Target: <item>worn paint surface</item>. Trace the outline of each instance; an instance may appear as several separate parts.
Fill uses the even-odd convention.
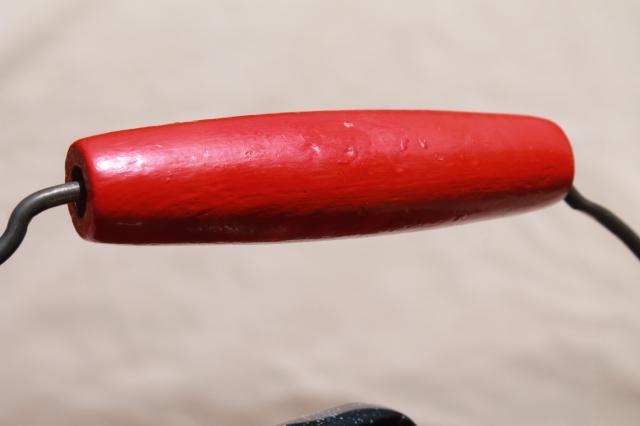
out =
[[[81,139],[70,147],[66,164],[67,180],[72,179],[74,168],[81,171],[88,193],[83,215],[71,207],[74,224],[81,237],[102,242],[142,244],[204,242],[254,242],[337,237],[449,224],[525,211],[546,205],[564,197],[573,180],[573,157],[567,138],[558,126],[547,120],[526,116],[432,111],[327,111],[234,117],[120,131]]]

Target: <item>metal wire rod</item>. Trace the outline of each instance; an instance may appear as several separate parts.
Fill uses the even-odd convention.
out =
[[[29,223],[34,216],[47,209],[57,206],[82,200],[84,192],[81,184],[76,181],[46,188],[28,196],[19,203],[13,211],[8,222],[7,228],[0,238],[0,265],[4,263],[17,249],[25,237]],[[580,194],[576,188],[572,187],[565,198],[568,205],[575,209],[583,212],[592,217],[620,239],[632,252],[640,260],[640,238],[632,229],[613,213],[604,207],[587,199]]]
[[[36,192],[23,199],[15,208],[12,213],[8,222],[7,228],[0,238],[0,264],[4,263],[16,250],[22,242],[26,234],[28,226],[32,218],[41,212],[47,209],[72,202],[79,201],[83,196],[83,190],[79,182],[69,182],[67,183],[50,187]]]
[[[565,199],[568,205],[574,209],[581,211],[592,217],[621,240],[631,251],[640,260],[640,238],[631,228],[612,212],[606,208],[587,199],[579,193],[575,187],[572,187],[567,195]]]

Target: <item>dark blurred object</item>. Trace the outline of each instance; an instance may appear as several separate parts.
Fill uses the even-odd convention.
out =
[[[403,414],[393,410],[378,406],[363,404],[349,404],[330,409],[322,412],[281,424],[280,426],[355,426],[360,425],[383,426],[415,426],[414,422]]]

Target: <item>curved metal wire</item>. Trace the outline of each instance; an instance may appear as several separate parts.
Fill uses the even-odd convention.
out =
[[[47,209],[72,202],[79,201],[83,196],[83,192],[82,185],[78,182],[69,182],[67,183],[50,187],[36,192],[26,197],[16,206],[11,215],[6,229],[0,238],[0,264],[4,263],[17,249],[22,242],[26,234],[28,226],[32,218],[41,212]]]
[[[579,193],[575,187],[572,187],[567,195],[565,199],[568,205],[574,209],[581,211],[592,217],[621,240],[632,252],[640,260],[640,237],[624,222],[608,209],[587,199]]]
[[[17,249],[25,237],[28,226],[32,218],[41,212],[52,207],[82,200],[84,196],[84,191],[81,183],[73,181],[63,184],[46,188],[28,196],[19,203],[13,211],[8,222],[7,228],[0,238],[0,265],[4,263]],[[576,188],[572,186],[565,199],[568,205],[575,209],[583,212],[592,217],[620,239],[634,254],[640,260],[640,238],[632,229],[613,213],[604,207],[587,199],[578,192]]]

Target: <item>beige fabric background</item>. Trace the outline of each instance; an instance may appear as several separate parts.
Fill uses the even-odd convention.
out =
[[[256,246],[124,247],[89,244],[76,237],[64,208],[49,212],[36,219],[21,250],[0,271],[0,425],[269,425],[341,403],[359,401],[384,404],[405,412],[422,425],[640,425],[640,267],[623,246],[590,220],[561,204],[524,216],[426,232],[337,241]],[[640,3],[636,1],[162,1],[4,0],[0,2],[0,214],[3,222],[22,195],[62,181],[65,149],[76,138],[111,130],[177,121],[265,112],[358,108],[421,108],[523,113],[548,117],[558,122],[572,139],[577,161],[577,186],[586,194],[612,208],[640,230]]]

